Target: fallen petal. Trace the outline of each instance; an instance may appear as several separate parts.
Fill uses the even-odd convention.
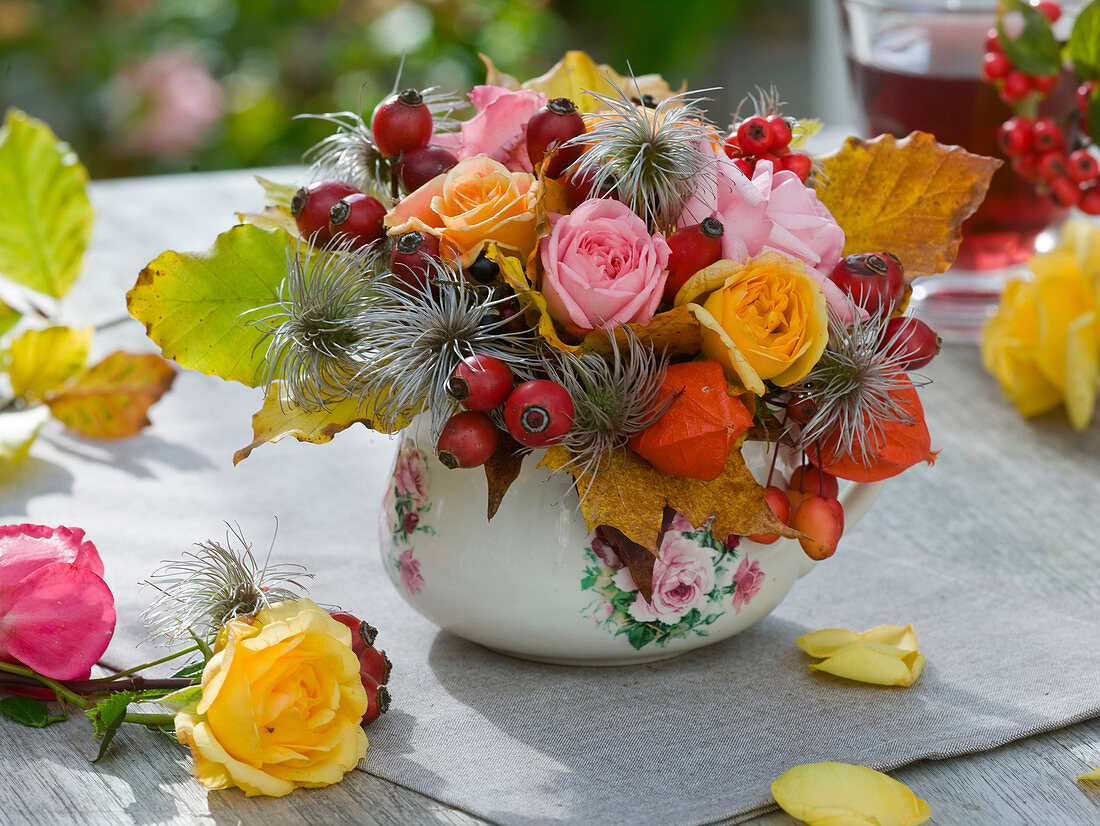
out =
[[[906,650],[916,650],[918,645],[916,633],[910,623],[904,626],[892,625],[881,625],[861,633],[845,629],[833,628],[824,629],[803,635],[796,640],[798,647],[810,656],[821,658],[828,657],[847,647],[858,643],[869,642],[883,643]]]
[[[1089,771],[1077,777],[1077,781],[1093,781],[1100,782],[1100,768],[1094,768]]]
[[[41,525],[22,524],[0,526],[0,594],[14,586],[31,572],[44,565],[57,562],[68,562],[102,577],[104,569],[98,551],[92,542],[84,540],[84,532],[81,528],[57,527],[53,528]]]
[[[918,678],[924,666],[924,655],[916,650],[907,650],[883,643],[856,643],[842,649],[820,663],[810,665],[809,669],[822,671],[839,677],[872,684],[892,686],[911,686]]]
[[[773,782],[771,790],[778,805],[788,814],[813,826],[916,826],[930,818],[930,808],[926,802],[916,797],[909,788],[886,775],[866,767],[841,763],[824,762],[801,765],[790,769]]]

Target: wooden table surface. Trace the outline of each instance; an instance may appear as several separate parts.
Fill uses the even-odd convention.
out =
[[[898,536],[922,551],[973,567],[1042,594],[1069,610],[1095,607],[1100,589],[1100,556],[1095,539],[1100,526],[1100,423],[1081,435],[1072,432],[1060,412],[1026,424],[1001,397],[993,381],[983,373],[973,347],[947,347],[927,373],[936,382],[922,394],[936,446],[945,449],[935,469],[915,469],[896,480],[857,530]],[[117,735],[123,747],[95,767],[86,762],[90,744],[86,720],[74,719],[42,732],[0,720],[0,824],[244,823],[473,824],[483,821],[399,786],[356,770],[337,786],[278,799],[248,798],[236,791],[208,793],[190,778],[190,755],[165,739],[134,728]],[[124,295],[142,266],[165,249],[202,249],[233,222],[233,211],[259,208],[261,195],[250,173],[234,172],[94,183],[97,225],[84,276],[62,306],[64,321],[104,324],[125,315]],[[934,804],[932,824],[1100,824],[1100,785],[1074,783],[1074,776],[1100,763],[1100,720],[1092,720],[976,755],[912,764],[892,773]],[[749,821],[759,826],[796,823],[778,812]],[[5,512],[5,490],[0,486],[0,518],[7,522],[22,515]],[[293,169],[267,173],[287,182],[295,179]]]

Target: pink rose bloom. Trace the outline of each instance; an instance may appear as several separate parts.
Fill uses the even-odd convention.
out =
[[[503,164],[511,171],[532,172],[533,168],[526,151],[525,136],[528,121],[548,100],[547,96],[540,92],[526,90],[514,91],[495,86],[484,85],[475,87],[469,95],[477,113],[461,125],[460,132],[438,134],[431,143],[449,150],[460,160],[479,155],[484,155]]]
[[[84,533],[81,529],[33,525],[0,526],[0,660],[20,663],[50,678],[64,680],[84,678],[106,649],[112,637],[116,620],[113,595],[102,578],[103,566],[95,546],[90,541],[83,541]]]
[[[423,458],[417,449],[409,446],[404,446],[400,449],[397,459],[394,472],[394,486],[398,495],[410,495],[412,507],[420,511],[429,504],[427,473],[427,469]]]
[[[425,583],[420,571],[420,562],[413,557],[413,548],[408,548],[399,556],[399,568],[401,581],[404,587],[414,596],[420,593]]]
[[[851,321],[852,307],[845,294],[828,278],[841,256],[845,240],[844,233],[826,207],[820,203],[814,190],[804,185],[794,173],[784,170],[774,172],[769,161],[757,163],[751,181],[723,153],[719,152],[712,166],[700,176],[700,186],[681,212],[679,226],[698,224],[706,217],[716,217],[724,225],[723,258],[741,262],[766,250],[772,250],[805,261],[808,273],[821,285],[828,305],[846,321]]]
[[[582,203],[569,215],[551,217],[552,231],[542,242],[540,253],[544,271],[541,287],[551,315],[572,333],[582,333],[597,327],[609,327],[621,324],[648,322],[653,316],[661,299],[666,278],[670,248],[660,233],[650,235],[644,221],[618,200],[592,199]]]
[[[743,559],[734,575],[733,580],[736,586],[733,594],[732,605],[738,614],[742,607],[746,605],[756,596],[763,584],[765,576],[756,559],[751,562],[747,558]]]
[[[668,624],[675,623],[691,610],[702,606],[716,585],[713,556],[692,541],[673,534],[666,534],[659,556],[654,564],[652,601],[647,601],[639,594],[629,611],[630,615],[638,621],[657,621]]]
[[[601,531],[602,526],[597,528],[590,545],[591,549],[596,556],[609,567],[616,569],[621,569],[623,565],[613,545],[605,539]]]

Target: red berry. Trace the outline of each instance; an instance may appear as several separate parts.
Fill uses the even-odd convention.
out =
[[[817,412],[817,405],[809,396],[793,396],[788,402],[786,406],[786,410],[788,418],[801,425],[806,425]]]
[[[1077,205],[1080,210],[1085,213],[1091,215],[1100,215],[1100,186],[1095,185],[1083,191],[1080,200]]]
[[[584,147],[579,144],[564,146],[567,141],[585,133],[584,121],[572,100],[563,97],[551,100],[531,117],[527,124],[525,136],[526,150],[532,165],[536,167],[553,148],[557,150],[541,172],[545,177],[558,178],[583,154]]]
[[[1029,77],[1021,71],[1013,69],[1004,77],[1003,86],[1001,90],[1001,96],[1009,103],[1020,101],[1024,99],[1032,90],[1032,83]]]
[[[299,233],[316,245],[324,245],[331,240],[328,224],[329,212],[333,205],[342,198],[359,193],[354,187],[342,181],[327,179],[300,188],[294,196],[291,203],[291,214],[295,219]]]
[[[790,516],[790,505],[785,492],[781,488],[774,486],[769,486],[764,489],[764,497],[771,510],[780,521],[786,524]],[[780,534],[764,534],[760,535],[751,535],[746,537],[751,541],[761,544],[772,544],[780,538]]]
[[[1068,177],[1061,177],[1053,179],[1049,182],[1050,192],[1052,198],[1060,207],[1067,208],[1074,206],[1080,201],[1082,193],[1077,183],[1072,180]]]
[[[812,171],[812,159],[807,155],[802,153],[792,152],[781,159],[782,169],[795,173],[802,183],[806,183]]]
[[[568,391],[561,385],[551,380],[539,379],[525,382],[515,387],[505,403],[505,420],[508,431],[517,442],[529,447],[544,447],[558,440],[569,432],[573,424],[574,406]]]
[[[838,263],[829,277],[838,287],[849,295],[857,305],[867,310],[870,314],[885,317],[892,313],[904,291],[904,270],[896,257],[887,252],[848,255]]]
[[[397,171],[401,183],[407,192],[415,191],[429,181],[453,168],[458,162],[456,157],[448,150],[437,146],[427,146],[420,148],[402,152],[397,164]]]
[[[396,238],[391,255],[391,271],[396,279],[404,285],[422,291],[429,282],[435,266],[439,264],[439,237],[417,231],[411,231],[402,234]]]
[[[383,222],[386,212],[385,207],[375,198],[369,195],[358,193],[341,198],[330,208],[328,230],[333,242],[349,245],[353,250],[380,241],[385,237],[385,228]]]
[[[388,710],[390,702],[390,696],[387,688],[369,677],[361,677],[368,697],[368,707],[362,719],[362,724],[366,725],[372,722]]]
[[[827,498],[836,498],[839,490],[839,484],[837,478],[813,465],[807,466],[797,467],[792,474],[788,483],[788,489],[806,493],[821,495]]]
[[[1034,182],[1039,180],[1036,155],[1029,153],[1011,157],[1011,166],[1024,181]]]
[[[769,149],[772,143],[772,132],[768,123],[763,117],[755,116],[742,121],[738,126],[736,132],[738,144],[745,155],[756,155]]]
[[[798,540],[804,551],[811,559],[820,560],[830,557],[834,554],[844,529],[844,517],[843,508],[837,500],[816,495],[810,495],[797,507],[791,519],[791,526],[807,536]]]
[[[498,444],[498,432],[495,424],[485,413],[478,411],[463,411],[452,416],[446,423],[437,443],[437,454],[440,462],[449,468],[469,468],[481,466],[493,456]]]
[[[1069,155],[1066,170],[1071,179],[1080,184],[1086,184],[1096,180],[1100,174],[1100,167],[1095,156],[1083,148],[1075,151]]]
[[[668,261],[668,274],[663,293],[663,301],[672,304],[678,291],[691,276],[722,258],[722,239],[724,232],[724,227],[718,219],[711,217],[698,224],[683,228],[669,235],[666,239],[671,251]]]
[[[771,132],[771,139],[770,150],[775,153],[788,146],[792,138],[792,132],[791,127],[787,120],[777,114],[767,116],[765,120],[768,124]]]
[[[1056,74],[1037,76],[1033,79],[1033,83],[1037,91],[1041,94],[1045,95],[1053,90],[1060,80],[1060,76]]]
[[[727,157],[731,159],[742,157],[743,153],[737,141],[736,132],[728,136],[725,140],[723,146],[724,151]]]
[[[1003,154],[1010,157],[1022,155],[1030,148],[1032,123],[1029,119],[1022,117],[1013,117],[1003,123],[998,131],[998,144]]]
[[[456,366],[446,385],[447,392],[467,410],[488,411],[504,403],[512,391],[514,380],[512,372],[506,363],[497,358],[482,354],[476,354],[465,359]]]
[[[1044,154],[1039,157],[1037,168],[1039,175],[1045,180],[1049,181],[1067,174],[1067,159],[1063,152],[1053,151]]]
[[[1031,128],[1031,146],[1036,152],[1044,153],[1059,149],[1063,146],[1063,132],[1051,118],[1039,118]]]
[[[911,316],[902,316],[890,320],[886,326],[883,349],[897,360],[904,371],[918,369],[927,365],[940,351],[942,340],[927,324]]]
[[[377,636],[377,630],[372,626],[351,614],[343,612],[331,613],[332,618],[345,625],[352,633],[352,648],[357,657],[367,648],[372,646]]]
[[[432,116],[420,93],[414,89],[408,89],[388,99],[378,106],[372,117],[371,126],[375,144],[381,154],[389,158],[395,157],[402,152],[426,147],[429,143],[433,132]]]
[[[771,162],[773,172],[779,172],[782,168],[782,161],[778,156],[771,152],[764,152],[756,155],[754,162],[754,169],[760,162],[767,161]]]
[[[999,39],[997,28],[990,28],[986,34],[984,44],[986,52],[1002,53],[1002,48]]]
[[[1060,18],[1062,11],[1058,3],[1051,0],[1032,0],[1030,4],[1037,10],[1047,18],[1049,22],[1054,23]]]
[[[1076,91],[1076,99],[1078,107],[1083,116],[1087,114],[1091,99],[1097,87],[1097,81],[1089,81],[1082,83]]]
[[[733,161],[734,165],[747,177],[752,178],[754,170],[754,164],[745,158],[735,158]]]
[[[982,65],[982,75],[986,81],[991,82],[1005,77],[1012,67],[1011,61],[1003,53],[997,52],[989,52],[984,55]]]

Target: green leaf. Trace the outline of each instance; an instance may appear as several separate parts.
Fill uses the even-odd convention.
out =
[[[25,459],[31,445],[35,439],[41,426],[49,417],[48,407],[41,406],[0,414],[0,461],[13,465]]]
[[[649,625],[640,623],[635,625],[628,631],[627,636],[629,643],[636,649],[640,649],[655,639],[657,635],[656,629]]]
[[[1016,40],[1011,40],[1005,32],[1003,24],[1003,16],[998,19],[998,40],[1005,54],[1017,68],[1029,75],[1049,75],[1061,73],[1061,47],[1054,35],[1050,22],[1040,11],[1021,0],[1003,0],[1003,9],[1007,12],[1018,12],[1023,16],[1024,28]]]
[[[174,678],[195,678],[200,677],[205,667],[206,662],[198,661],[189,664],[181,668],[171,676]]]
[[[107,748],[124,719],[128,705],[135,700],[134,692],[115,692],[85,712],[91,721],[95,729],[95,736],[101,741],[97,756],[89,762],[96,763],[105,755]]]
[[[79,274],[83,256],[90,238],[94,212],[86,192],[88,173],[67,144],[60,141],[46,124],[16,109],[9,109],[0,134],[0,244],[0,274],[35,291],[59,298],[67,292]]]
[[[12,696],[0,700],[0,713],[17,723],[25,726],[42,728],[50,724],[51,720],[47,705],[40,700],[28,697],[18,696]]]
[[[12,308],[2,301],[0,301],[0,337],[12,329],[22,316],[20,312]]]
[[[41,330],[28,330],[11,342],[11,361],[9,368],[12,389],[15,395],[29,401],[42,400],[50,391],[60,388],[84,369],[90,349],[94,332],[93,328],[73,329],[62,326],[52,326]]]
[[[202,697],[202,686],[195,685],[180,689],[170,694],[160,697],[159,702],[177,711],[190,705],[194,705],[201,701]]]
[[[239,225],[218,236],[213,247],[205,253],[165,252],[144,269],[126,299],[132,316],[145,324],[149,337],[160,346],[163,354],[184,367],[258,387],[263,381],[266,338],[258,328],[244,325],[240,315],[278,300],[278,288],[286,274],[287,247],[295,243],[284,230],[266,231],[250,225]]]
[[[1097,87],[1093,89],[1088,100],[1088,106],[1085,118],[1089,135],[1100,136],[1100,84]]]
[[[1073,61],[1077,74],[1084,80],[1100,80],[1100,2],[1092,2],[1080,12],[1075,22],[1070,39],[1067,45],[1067,53]],[[1100,132],[1094,131],[1090,133],[1097,136]],[[1090,111],[1090,125],[1093,119]]]

